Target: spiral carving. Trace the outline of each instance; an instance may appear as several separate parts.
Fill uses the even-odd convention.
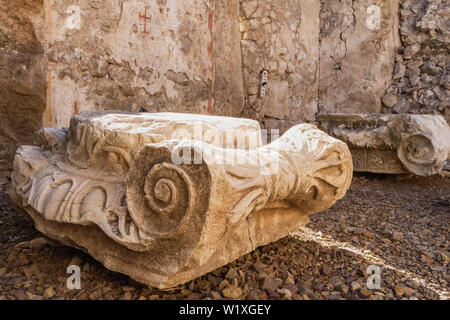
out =
[[[168,148],[147,145],[136,156],[129,172],[126,194],[127,198],[127,205],[131,216],[144,232],[154,237],[166,237],[171,235],[186,226],[190,225],[197,220],[190,228],[194,228],[207,210],[209,195],[210,176],[206,164],[194,165],[176,165],[171,162],[171,154]]]
[[[430,139],[425,136],[421,135],[414,135],[403,140],[398,151],[398,156],[405,168],[411,172],[417,175],[430,175],[434,174],[434,168],[437,160],[435,150],[433,143]]]
[[[156,213],[159,214],[161,219],[167,219],[167,223],[173,222],[176,224],[180,222],[184,215],[184,211],[190,206],[188,202],[192,197],[190,196],[194,191],[189,188],[192,184],[190,177],[176,166],[169,163],[161,163],[154,166],[147,175],[144,186],[144,194],[149,208]]]

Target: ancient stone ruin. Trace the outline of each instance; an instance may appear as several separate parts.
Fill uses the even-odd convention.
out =
[[[200,276],[232,261],[260,246],[284,237],[308,222],[308,215],[327,209],[344,196],[352,180],[352,164],[350,152],[344,143],[331,137],[308,123],[295,126],[279,139],[267,145],[263,145],[258,121],[221,117],[163,113],[159,114],[140,114],[93,112],[74,116],[69,129],[42,129],[37,136],[37,146],[23,146],[18,150],[15,161],[11,196],[16,206],[24,210],[34,220],[36,228],[51,238],[86,251],[110,269],[126,274],[139,281],[160,288],[172,287]]]
[[[432,115],[357,115],[341,115],[322,115],[318,117],[319,126],[331,135],[347,143],[352,153],[354,171],[396,174],[410,173],[421,176],[433,176],[443,169],[450,154],[450,127],[442,116]]]
[[[180,292],[155,296],[170,298],[314,299],[405,298],[449,296],[448,229],[450,161],[450,1],[444,0],[20,0],[0,0],[0,298],[106,298],[141,299],[144,290],[131,290],[133,281],[121,276],[129,288],[116,288],[108,278],[108,287],[85,274],[105,267],[148,285],[144,298],[152,299],[152,292]],[[83,290],[75,293],[60,276],[68,266],[82,269]],[[362,275],[372,278],[367,268],[383,261],[382,288],[371,290]],[[54,241],[85,251],[53,247]],[[357,174],[346,198],[354,171],[378,174]],[[291,245],[294,238],[302,240],[302,246]],[[419,280],[420,284],[408,284],[405,279]],[[31,219],[39,233],[23,217]],[[60,250],[73,257],[52,253]]]
[[[67,127],[71,118],[81,111],[107,109],[138,112],[144,109],[153,112],[183,112],[252,118],[259,121],[265,128],[285,130],[300,122],[314,122],[318,113],[438,113],[450,120],[448,60],[448,26],[445,22],[445,1],[402,0],[378,1],[331,0],[327,1],[305,0],[186,0],[180,1],[114,0],[106,1],[68,0],[50,1],[0,0],[0,113],[0,169],[10,169],[16,148],[23,144],[31,144],[34,132],[43,127]]]

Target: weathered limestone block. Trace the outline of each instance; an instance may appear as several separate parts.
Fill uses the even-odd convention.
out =
[[[394,69],[396,49],[401,46],[398,28],[398,0],[341,0],[321,1],[321,8],[320,21],[321,25],[320,44],[319,113],[381,113],[381,98],[390,83]]]
[[[318,116],[319,127],[335,137],[347,143],[352,153],[354,171],[395,174],[410,173],[421,176],[430,176],[436,174],[444,168],[446,161],[450,155],[450,128],[444,118],[439,115],[376,115],[362,114],[344,115],[322,115]]]
[[[239,9],[237,1],[211,0],[183,0],[151,1],[143,0],[81,1],[62,0],[46,3],[46,15],[47,31],[45,39],[45,53],[49,62],[47,68],[49,87],[46,115],[46,125],[57,127],[67,126],[73,115],[81,111],[111,109],[136,112],[143,108],[153,112],[162,111],[217,114],[235,116],[240,115],[243,105],[243,85],[239,67],[241,55],[239,41]]]
[[[42,116],[45,109],[46,97],[46,84],[43,54],[43,48],[41,42],[41,32],[43,25],[42,1],[10,0],[0,0],[0,170],[11,169],[16,148],[23,144],[33,143],[33,133],[42,127]]]
[[[440,114],[450,123],[450,67],[450,57],[448,48],[450,47],[450,2],[446,0],[402,0],[399,12],[400,22],[400,33],[403,47],[396,56],[396,68],[402,72],[394,73],[392,83],[387,89],[385,95],[390,101],[384,104],[383,113]]]
[[[104,264],[109,269],[126,274],[138,281],[160,288],[172,287],[200,276],[236,259],[262,245],[280,239],[308,222],[308,215],[324,210],[343,197],[350,185],[353,170],[350,152],[344,143],[329,136],[312,125],[306,124],[293,127],[284,136],[270,144],[263,146],[259,124],[252,120],[179,114],[138,114],[95,112],[74,116],[69,129],[43,129],[36,137],[37,146],[23,146],[16,153],[11,196],[15,204],[32,217],[38,230],[64,244],[82,249]]]
[[[276,120],[276,129],[283,129],[283,120],[302,121],[314,121],[318,110],[318,82],[319,64],[320,2],[315,0],[280,0],[276,1],[264,0],[240,0],[241,6],[241,29],[242,69],[246,102],[245,109],[245,114],[255,119],[261,120],[267,128],[274,129],[270,120]],[[263,85],[262,73],[267,72],[267,83]]]
[[[50,1],[0,0],[0,114],[0,168],[11,165],[16,148],[22,144],[31,143],[33,133],[43,127],[67,127],[73,115],[83,111],[111,109],[136,112],[141,110],[203,113],[236,116],[241,114],[244,101],[241,59],[238,1],[214,0],[171,0],[159,1],[137,0],[111,0],[107,1],[91,0],[66,0]]]

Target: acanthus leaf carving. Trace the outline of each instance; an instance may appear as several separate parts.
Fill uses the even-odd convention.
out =
[[[307,222],[308,215],[328,208],[345,195],[352,178],[352,160],[347,146],[311,125],[305,124],[295,126],[279,139],[267,145],[262,145],[259,125],[255,121],[231,118],[169,114],[136,115],[96,112],[75,116],[68,131],[45,131],[39,136],[40,146],[23,146],[16,155],[12,194],[13,201],[34,219],[38,228],[50,237],[85,249],[109,268],[129,275],[148,284],[163,288],[182,283],[235,259],[267,241],[276,241]],[[181,128],[185,131],[183,135],[189,138],[173,139],[171,133]],[[239,149],[239,135],[246,141]],[[187,156],[177,160],[180,152]],[[253,139],[257,144],[246,143]]]

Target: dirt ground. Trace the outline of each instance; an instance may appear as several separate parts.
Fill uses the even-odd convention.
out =
[[[126,299],[154,300],[159,299],[294,299],[298,300],[337,299],[447,299],[450,295],[449,256],[450,232],[450,179],[441,177],[402,179],[393,176],[357,174],[346,197],[330,209],[311,217],[311,223],[298,232],[275,243],[262,247],[234,262],[200,278],[174,289],[163,291],[147,288],[122,275],[110,271],[84,253],[74,249],[47,243],[26,218],[13,210],[8,194],[9,180],[5,177],[0,177],[0,300],[9,299]],[[66,267],[75,263],[81,267],[81,290],[69,290],[66,285],[67,278]],[[379,288],[370,287],[374,279],[380,279]],[[378,268],[380,277],[376,278]]]

